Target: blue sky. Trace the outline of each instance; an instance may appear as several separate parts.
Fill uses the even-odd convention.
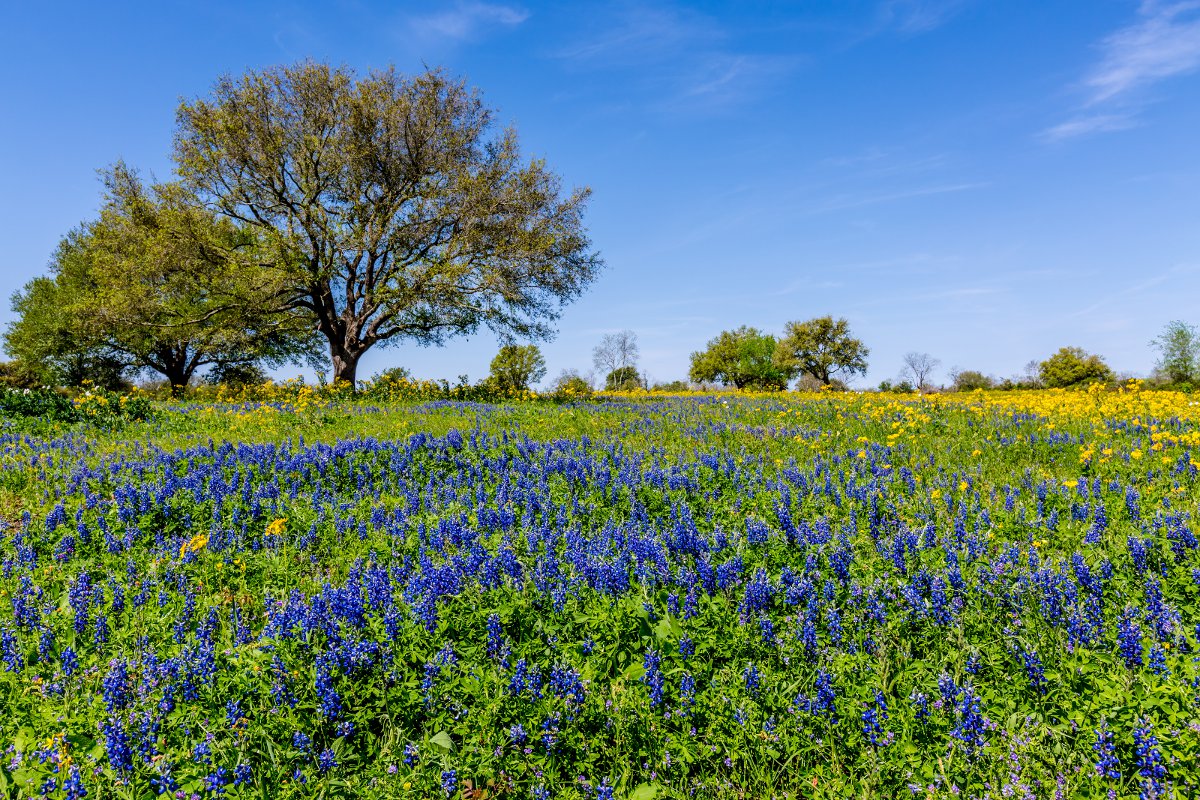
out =
[[[896,375],[908,350],[926,351],[951,366],[1008,376],[1066,344],[1100,352],[1117,371],[1146,374],[1155,360],[1148,343],[1168,320],[1200,318],[1200,2],[1101,0],[839,0],[835,2],[626,3],[370,2],[23,3],[8,8],[0,35],[0,177],[0,293],[7,296],[42,271],[59,237],[97,210],[97,169],[120,158],[160,178],[169,178],[174,115],[179,99],[205,94],[217,76],[312,57],[364,70],[394,64],[405,72],[439,64],[480,88],[502,122],[515,124],[527,155],[544,157],[568,184],[593,188],[587,226],[609,266],[589,294],[566,310],[557,339],[543,346],[552,376],[563,368],[590,369],[591,347],[607,331],[630,327],[640,336],[642,365],[654,380],[685,377],[690,353],[721,330],[747,323],[777,333],[787,321],[829,313],[846,317],[872,350],[865,386]],[[433,351],[407,344],[367,354],[359,376],[400,364],[425,377],[484,376],[497,342],[487,333]]]

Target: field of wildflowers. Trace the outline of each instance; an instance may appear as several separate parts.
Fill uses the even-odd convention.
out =
[[[585,404],[331,401],[318,393],[159,407],[146,419],[68,422],[10,419],[0,424],[0,701],[0,795],[64,798],[345,798],[986,797],[1191,797],[1200,787],[1200,542],[1196,535],[1200,458],[1200,406],[1186,394],[1140,391],[1135,383],[1119,391],[939,395],[608,396]]]

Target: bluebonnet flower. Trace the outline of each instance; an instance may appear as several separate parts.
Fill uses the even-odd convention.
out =
[[[917,720],[926,720],[929,716],[929,699],[927,695],[914,689],[909,698],[914,710],[914,715]]]
[[[690,673],[684,672],[681,677],[680,682],[680,704],[685,709],[690,708],[694,703],[696,685],[694,677]]]
[[[88,794],[82,779],[81,771],[77,765],[73,764],[69,768],[68,775],[63,784],[63,790],[65,794],[66,800],[83,800]]]
[[[1115,780],[1119,780],[1121,776],[1119,769],[1119,763],[1115,755],[1115,749],[1112,732],[1103,721],[1101,726],[1095,730],[1096,740],[1093,746],[1097,759],[1095,766],[1095,771],[1100,777]]]
[[[336,768],[337,764],[335,755],[331,748],[325,748],[319,755],[317,759],[317,766],[322,773],[326,773]]]
[[[864,735],[875,748],[887,743],[879,738],[883,732],[882,723],[888,719],[886,702],[881,692],[875,691],[873,703],[866,703],[861,715]]]
[[[205,788],[211,793],[215,795],[222,795],[225,791],[225,786],[228,782],[228,770],[224,767],[218,767],[215,771],[207,775],[204,780]]]
[[[458,789],[457,775],[456,770],[443,770],[441,774],[442,788],[445,795],[449,797],[456,793]]]
[[[106,753],[111,766],[118,772],[129,772],[133,769],[132,754],[128,735],[120,720],[116,718],[110,718],[107,722],[101,723],[100,728],[105,740]]]
[[[419,756],[419,749],[417,745],[412,743],[405,744],[404,753],[404,757],[403,761],[405,765],[411,766],[417,763]]]
[[[250,784],[253,779],[253,770],[249,764],[242,763],[237,765],[234,770],[234,786],[240,786]]]
[[[0,632],[0,656],[3,660],[7,671],[19,673],[24,669],[24,658],[18,641],[14,632],[8,628],[2,628]]]
[[[128,706],[131,698],[131,682],[125,661],[117,659],[110,662],[109,671],[103,680],[103,698],[109,713],[119,712]]]
[[[1158,748],[1158,741],[1149,722],[1143,722],[1133,733],[1138,765],[1140,795],[1143,800],[1155,800],[1168,794],[1169,787],[1166,781],[1167,775],[1162,756]]]
[[[753,664],[748,664],[743,671],[743,678],[744,684],[747,690],[752,693],[756,692],[760,687],[761,678],[756,666]]]
[[[489,615],[487,622],[487,631],[488,635],[487,652],[488,656],[494,659],[498,659],[502,656],[505,643],[503,631],[500,619],[498,614],[493,613]]]
[[[1148,540],[1140,539],[1133,537],[1128,537],[1127,543],[1131,558],[1135,569],[1138,574],[1144,574],[1147,570],[1148,566],[1147,561],[1149,550],[1149,544]]]
[[[679,645],[678,646],[680,655],[685,659],[695,654],[695,645],[692,639],[687,636],[682,636],[679,641]]]
[[[1044,667],[1036,650],[1022,648],[1017,649],[1023,663],[1026,674],[1034,690],[1041,694],[1046,694],[1047,688]]]
[[[596,788],[595,800],[614,800],[614,788],[608,784],[607,778],[604,778]]]
[[[1160,644],[1156,643],[1151,648],[1149,653],[1148,664],[1149,668],[1155,673],[1163,677],[1167,677],[1171,674],[1167,665],[1164,648]]]
[[[950,735],[959,742],[968,757],[975,757],[987,744],[985,734],[990,726],[990,721],[981,713],[980,700],[969,683],[960,687],[960,699],[956,707],[957,722]]]
[[[314,685],[318,697],[320,713],[327,719],[335,719],[340,716],[342,709],[341,698],[334,686],[331,657],[323,654],[316,659],[316,672]]]
[[[645,652],[643,666],[645,671],[642,680],[649,690],[650,703],[653,707],[662,704],[665,679],[660,667],[661,663],[661,657],[657,651],[650,649]]]
[[[1119,620],[1117,633],[1120,652],[1128,668],[1133,669],[1143,665],[1143,657],[1142,633],[1137,621],[1137,613],[1130,607],[1126,607]]]
[[[810,658],[816,655],[818,645],[815,621],[814,616],[811,610],[805,615],[800,638],[806,654]]]
[[[833,686],[832,676],[823,670],[819,670],[815,685],[816,689],[816,695],[812,713],[821,716],[827,716],[836,724],[837,720],[835,704],[836,700],[836,692]]]
[[[528,739],[527,733],[521,724],[517,723],[510,727],[508,733],[510,741],[517,745],[524,745]]]

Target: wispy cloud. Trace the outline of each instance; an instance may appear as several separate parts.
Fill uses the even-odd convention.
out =
[[[918,34],[927,32],[942,26],[958,13],[968,4],[969,0],[885,0],[879,7],[878,14],[880,27],[899,31],[904,34]]]
[[[1144,103],[1143,92],[1147,87],[1165,79],[1194,72],[1200,69],[1200,0],[1165,2],[1146,0],[1139,9],[1136,21],[1105,38],[1100,45],[1102,57],[1081,82],[1087,96],[1074,117],[1043,132],[1044,139],[1055,141],[1089,134],[1126,129],[1135,126],[1139,107]]]
[[[624,8],[599,25],[590,25],[587,35],[556,50],[552,55],[579,70],[631,73],[623,85],[638,87],[649,99],[650,105],[658,110],[673,111],[702,109],[713,111],[754,98],[758,92],[791,71],[801,60],[796,56],[754,52],[738,45],[732,32],[720,26],[715,19],[688,8],[643,5]]]
[[[1138,125],[1135,114],[1131,111],[1118,113],[1082,115],[1049,128],[1042,132],[1042,138],[1049,141],[1057,141],[1090,134],[1130,129]]]
[[[715,45],[723,38],[720,31],[711,20],[693,11],[641,6],[626,9],[617,15],[613,23],[583,39],[567,44],[555,53],[558,57],[573,61],[612,66],[640,64],[649,61],[674,59],[684,49]]]
[[[1103,44],[1105,56],[1084,82],[1093,90],[1092,104],[1108,101],[1165,78],[1195,71],[1200,65],[1200,1],[1188,0],[1174,3],[1144,2],[1140,10],[1138,22],[1113,34]]]
[[[408,17],[408,26],[411,32],[422,39],[439,39],[457,41],[468,41],[476,38],[491,30],[516,27],[529,18],[529,12],[519,7],[495,3],[459,1],[433,13]]]

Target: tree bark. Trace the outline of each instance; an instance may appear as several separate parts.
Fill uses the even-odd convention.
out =
[[[353,391],[356,387],[356,378],[357,368],[361,353],[355,354],[348,353],[345,349],[331,342],[331,351],[333,371],[333,383],[336,385],[340,383],[347,383]]]

